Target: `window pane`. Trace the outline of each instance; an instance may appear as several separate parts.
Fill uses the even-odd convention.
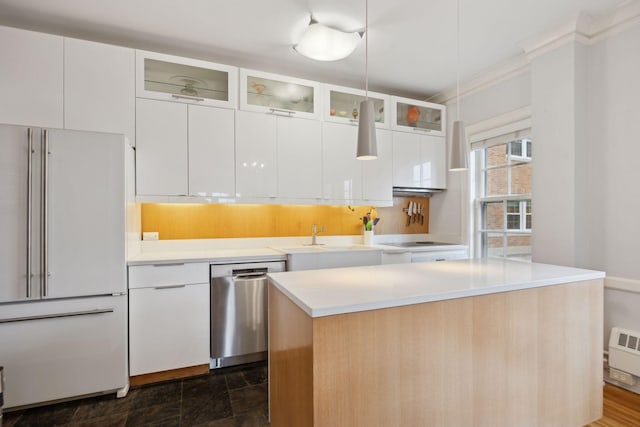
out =
[[[527,194],[531,193],[531,163],[528,162],[515,165],[511,167],[511,194]]]
[[[483,204],[482,227],[483,229],[498,230],[502,230],[504,227],[504,219],[503,202],[487,202]]]
[[[493,146],[486,149],[486,167],[502,166],[507,164],[507,144],[501,144],[499,145]]]
[[[517,156],[521,157],[522,155],[522,144],[520,140],[516,140],[518,141],[513,141],[509,143],[510,148],[512,157],[513,156]]]
[[[484,240],[484,246],[485,250],[483,255],[490,257],[505,257],[503,234],[491,233],[485,233]]]
[[[532,148],[531,140],[527,140],[526,145],[527,157],[530,158],[532,157]]]
[[[507,204],[507,213],[518,213],[519,215],[520,209],[520,202],[518,201],[508,201]]]
[[[508,172],[507,168],[502,168],[498,169],[486,170],[485,193],[486,196],[501,195],[507,194],[508,188],[507,184]]]
[[[531,230],[532,226],[532,218],[531,214],[527,214],[526,217],[526,228],[527,230]]]
[[[507,229],[512,230],[519,230],[520,228],[520,215],[518,214],[508,214],[507,217]]]
[[[512,235],[507,237],[507,244],[506,253],[508,258],[514,259],[518,259],[522,260],[531,261],[531,235]]]

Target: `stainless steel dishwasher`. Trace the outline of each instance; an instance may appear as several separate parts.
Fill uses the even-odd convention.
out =
[[[211,336],[210,344],[211,368],[218,368],[267,359],[267,273],[285,271],[285,261],[267,262],[215,265],[210,265],[211,279],[210,332]]]

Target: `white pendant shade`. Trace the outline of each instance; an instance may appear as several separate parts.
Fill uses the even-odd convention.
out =
[[[360,112],[358,129],[357,152],[357,159],[362,160],[372,160],[377,159],[377,146],[375,125],[374,118],[374,101],[366,99],[360,103]]]
[[[310,24],[306,29],[300,41],[294,48],[297,52],[309,58],[320,61],[334,61],[342,59],[350,55],[355,49],[362,38],[362,33],[356,32],[345,32],[323,25],[312,20]]]
[[[449,171],[459,171],[468,169],[468,155],[467,151],[464,124],[462,121],[454,121],[452,128],[452,134]]]

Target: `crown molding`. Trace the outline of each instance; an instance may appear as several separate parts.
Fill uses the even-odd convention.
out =
[[[525,55],[520,55],[507,61],[503,62],[487,71],[461,84],[460,91],[460,99],[491,87],[501,82],[512,78],[529,71],[529,62]],[[456,99],[457,95],[456,87],[451,89],[441,92],[427,99],[427,101],[441,104],[445,104]]]
[[[530,62],[537,57],[562,46],[567,43],[574,42],[591,45],[622,32],[632,27],[640,24],[640,0],[626,0],[617,7],[606,13],[595,18],[585,13],[581,13],[562,24],[546,31],[539,35],[518,44],[523,53],[461,84],[460,98],[463,98],[483,90],[528,71]],[[457,98],[456,88],[452,88],[439,93],[427,99],[427,101],[445,104]]]

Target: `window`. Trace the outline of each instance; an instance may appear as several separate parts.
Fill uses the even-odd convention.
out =
[[[532,212],[531,183],[532,140],[528,136],[531,130],[525,129],[517,132],[512,132],[472,143],[474,159],[476,222],[476,253],[483,257],[497,257],[530,261],[531,257]]]
[[[507,201],[507,230],[518,230],[522,231],[531,230],[531,203],[530,199],[525,201]]]
[[[507,151],[506,150],[507,156],[516,159],[522,159],[531,160],[531,140],[527,139],[520,139],[522,140],[511,141],[506,145]]]

